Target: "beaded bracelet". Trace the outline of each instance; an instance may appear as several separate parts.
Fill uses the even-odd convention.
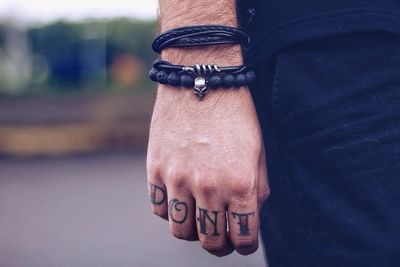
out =
[[[214,65],[197,64],[193,66],[174,65],[164,60],[157,60],[153,63],[153,67],[149,73],[149,78],[153,81],[178,87],[181,86],[189,88],[193,88],[193,92],[200,100],[208,93],[208,88],[228,88],[246,86],[253,82],[255,79],[255,75],[254,71],[250,70],[245,66],[235,66],[221,67]]]

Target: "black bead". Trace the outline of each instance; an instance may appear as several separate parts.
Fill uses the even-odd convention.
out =
[[[149,70],[149,78],[153,81],[157,82],[157,78],[158,70],[154,68],[151,68],[150,72]]]
[[[168,76],[166,72],[164,71],[159,71],[157,74],[157,81],[162,84],[167,84],[168,80],[167,79]]]
[[[186,74],[182,74],[184,75],[181,75],[180,79],[181,85],[183,85],[185,87],[193,87],[194,85],[194,78],[191,76]]]
[[[168,84],[173,86],[180,85],[180,77],[177,73],[173,72],[171,72],[168,76],[167,78]]]
[[[208,80],[208,84],[210,87],[211,88],[217,88],[221,86],[222,80],[221,82],[221,77],[217,75],[215,75],[211,76]]]
[[[222,76],[222,85],[223,87],[227,87],[228,88],[233,86],[234,85],[235,77],[231,74],[226,74]]]
[[[247,84],[249,84],[253,82],[255,80],[256,76],[254,71],[247,71],[246,74],[246,78]]]
[[[235,78],[235,85],[236,87],[245,86],[247,83],[246,79],[246,75],[242,73],[238,74],[237,74]]]

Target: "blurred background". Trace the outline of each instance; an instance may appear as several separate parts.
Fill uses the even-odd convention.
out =
[[[236,254],[220,259],[202,251],[198,243],[176,240],[169,235],[167,223],[152,215],[148,207],[145,165],[145,156],[149,123],[154,99],[155,85],[147,79],[147,72],[157,55],[150,49],[151,42],[157,32],[157,18],[158,2],[154,0],[75,0],[65,1],[43,0],[0,0],[0,267],[25,266],[114,266],[149,267],[160,266],[263,266],[262,252],[245,257]]]

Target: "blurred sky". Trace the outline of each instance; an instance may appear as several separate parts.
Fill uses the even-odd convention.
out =
[[[155,18],[157,14],[158,0],[70,0],[66,1],[62,0],[0,0],[0,19],[6,19],[12,17],[20,21],[29,22],[45,22],[61,18],[73,20],[85,18],[107,18],[119,16],[124,16],[140,18]]]

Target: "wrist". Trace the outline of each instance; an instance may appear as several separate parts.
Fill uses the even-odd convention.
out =
[[[224,44],[220,45],[197,47],[175,48],[168,48],[164,49],[161,53],[161,59],[171,62],[175,64],[187,65],[202,64],[215,64],[221,66],[243,65],[243,60],[242,53],[240,45],[234,44]]]
[[[223,110],[227,111],[233,109],[237,110],[253,103],[252,97],[248,87],[245,86],[233,89],[218,89],[212,90],[207,93],[207,97],[204,97],[200,102],[191,89],[185,88],[177,88],[167,85],[159,84],[156,95],[156,107],[163,111],[174,110],[173,113],[182,113],[179,111],[188,112],[195,112],[199,114],[206,114],[216,110]]]
[[[163,50],[161,54],[161,59],[165,60],[174,64],[184,65],[207,64],[214,64],[221,67],[226,66],[234,66],[243,64],[243,60],[240,45],[218,45],[214,46],[195,47],[181,48],[168,48]],[[157,91],[157,98],[171,98],[176,100],[174,101],[185,99],[198,103],[198,100],[190,88],[173,88],[172,86],[160,84]],[[213,89],[209,91],[210,97],[206,97],[201,101],[203,105],[207,98],[212,98],[222,100],[219,98],[229,98],[231,102],[233,98],[248,97],[250,94],[246,86],[241,87],[228,89],[228,88]],[[207,102],[211,102],[214,100],[209,100]]]
[[[226,66],[235,66],[243,64],[243,60],[240,45],[221,45],[197,47],[177,48],[168,48],[163,50],[161,54],[161,59],[165,60],[174,64],[183,65],[208,64],[214,64],[221,67]],[[160,84],[157,91],[157,98],[166,98],[166,97],[182,99],[199,102],[193,93],[189,88],[173,88],[172,86]],[[232,99],[240,97],[247,97],[250,95],[246,86],[228,89],[227,88],[213,89],[206,95],[211,93],[210,97],[206,97],[200,102],[204,102],[208,98],[228,98]]]

